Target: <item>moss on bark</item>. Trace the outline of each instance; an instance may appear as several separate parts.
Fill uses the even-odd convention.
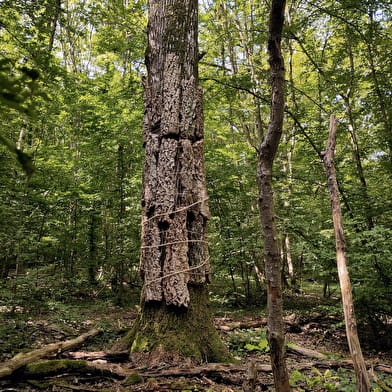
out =
[[[172,306],[167,306],[161,302],[153,302],[145,303],[140,314],[133,327],[122,342],[130,348],[131,353],[149,352],[164,353],[175,353],[199,362],[232,362],[233,358],[221,340],[214,326],[213,319],[209,303],[207,289],[205,285],[189,286],[190,294],[190,304],[188,308],[180,308]]]
[[[27,365],[24,373],[30,377],[40,377],[49,376],[64,371],[73,371],[84,370],[87,366],[87,362],[83,360],[72,360],[63,359],[59,360],[50,360],[42,362],[37,362]]]
[[[127,379],[122,383],[127,386],[130,385],[134,385],[143,382],[143,378],[136,372],[133,373],[127,377]]]

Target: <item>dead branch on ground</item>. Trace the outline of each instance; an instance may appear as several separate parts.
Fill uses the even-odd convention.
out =
[[[69,340],[50,344],[38,349],[25,353],[19,353],[9,360],[0,364],[0,379],[10,375],[15,371],[22,367],[37,361],[41,358],[51,356],[78,346],[82,344],[86,340],[90,337],[97,335],[100,331],[97,329],[93,329],[73,339]]]

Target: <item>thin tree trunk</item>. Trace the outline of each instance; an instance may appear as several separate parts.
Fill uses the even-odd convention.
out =
[[[48,49],[48,52],[51,53],[53,49],[56,32],[58,21],[60,17],[62,2],[62,0],[55,0],[55,2],[53,8],[53,15],[50,28],[50,37]]]
[[[275,220],[274,205],[272,185],[272,173],[273,163],[281,136],[284,114],[284,88],[285,84],[284,77],[285,72],[283,58],[281,52],[281,36],[284,20],[285,0],[272,0],[269,24],[268,46],[271,80],[271,110],[268,131],[260,147],[257,176],[259,192],[259,208],[263,234],[268,308],[268,330],[267,335],[270,347],[270,354],[276,392],[283,392],[290,391],[289,378],[285,358],[284,329],[282,314],[281,262],[277,239],[277,232]]]
[[[21,151],[23,151],[23,146],[26,133],[26,128],[24,127],[22,127],[20,131],[18,140],[17,145],[17,149]]]
[[[91,284],[97,284],[96,278],[97,268],[98,267],[97,262],[97,239],[98,214],[96,210],[97,206],[94,202],[89,218],[89,229],[88,234],[89,242],[88,265],[88,279]]]
[[[286,255],[286,259],[288,268],[288,271],[290,283],[290,287],[293,288],[295,287],[295,281],[294,266],[292,258],[290,242],[289,235],[286,233],[284,237],[284,243]]]
[[[125,187],[125,181],[126,171],[124,146],[120,144],[117,151],[117,165],[116,169],[117,177],[117,184],[116,191],[118,191],[118,212],[116,228],[116,237],[117,261],[115,265],[115,273],[112,280],[116,295],[116,303],[124,305],[127,303],[127,292],[122,282],[126,281],[126,275],[127,269],[125,253],[125,235],[124,220],[126,212]]]
[[[353,152],[353,158],[356,165],[358,177],[361,185],[361,194],[365,207],[364,213],[366,217],[368,229],[370,230],[374,227],[374,223],[372,215],[370,199],[362,163],[362,159],[357,136],[356,124],[353,113],[351,101],[351,97],[354,92],[355,84],[355,71],[354,58],[350,41],[348,41],[348,49],[347,47],[350,63],[350,79],[349,86],[346,96],[342,95],[345,105],[345,109],[348,119],[348,129]]]
[[[336,178],[336,173],[334,163],[334,154],[336,143],[337,122],[335,116],[331,114],[330,123],[329,136],[326,150],[323,156],[323,160],[326,172],[329,191],[330,191],[330,198],[334,228],[336,244],[336,249],[337,265],[342,298],[346,329],[347,338],[357,380],[357,387],[359,392],[367,392],[371,390],[370,384],[365,363],[363,358],[358,335],[353,303],[349,273],[347,267],[346,254],[345,237],[340,206],[339,195]]]

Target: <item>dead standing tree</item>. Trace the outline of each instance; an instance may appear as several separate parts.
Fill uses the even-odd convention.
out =
[[[257,177],[259,193],[259,208],[263,234],[268,308],[267,336],[270,347],[270,354],[276,392],[285,392],[290,391],[289,378],[285,359],[284,326],[282,316],[281,262],[277,239],[277,232],[274,215],[274,205],[272,185],[272,176],[273,164],[281,136],[284,116],[285,96],[284,90],[285,84],[284,77],[285,73],[284,62],[281,50],[281,38],[284,21],[285,0],[272,0],[269,24],[268,46],[271,82],[271,100],[270,119],[268,131],[261,143],[259,150]]]
[[[144,135],[145,159],[143,174],[141,271],[144,282],[141,313],[126,341],[132,352],[151,352],[158,356],[165,352],[175,352],[197,360],[226,361],[230,358],[214,327],[212,315],[209,308],[207,286],[210,270],[206,233],[207,222],[209,215],[204,169],[202,91],[198,79],[198,0],[149,0],[148,43],[146,55],[147,76],[144,81],[145,92]]]
[[[345,237],[339,198],[339,193],[334,162],[334,158],[336,142],[337,124],[336,116],[331,115],[330,121],[329,136],[326,150],[320,154],[323,160],[326,173],[328,186],[330,194],[330,198],[336,245],[337,266],[341,291],[347,338],[357,380],[357,390],[360,392],[369,392],[371,388],[365,362],[364,361],[358,336],[356,321],[353,304],[352,293],[349,272],[347,267]]]

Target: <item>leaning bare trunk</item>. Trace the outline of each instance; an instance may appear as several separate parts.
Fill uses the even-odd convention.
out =
[[[263,232],[266,280],[268,299],[268,337],[275,387],[277,392],[283,392],[290,391],[289,379],[285,360],[284,335],[284,326],[282,316],[281,262],[277,239],[277,232],[274,214],[274,205],[272,185],[272,175],[273,163],[280,140],[284,115],[284,63],[280,47],[284,16],[285,0],[273,0],[270,14],[268,47],[271,78],[271,106],[270,121],[268,131],[260,147],[257,177],[259,192],[259,208]]]
[[[345,244],[345,237],[342,219],[334,162],[334,153],[336,142],[337,121],[334,115],[332,115],[330,121],[329,137],[326,151],[323,155],[323,159],[326,172],[331,204],[332,214],[335,234],[336,246],[337,265],[342,298],[346,329],[347,338],[357,380],[357,388],[359,392],[367,392],[371,390],[370,384],[359,341],[353,303],[351,287],[349,274],[347,266]]]

